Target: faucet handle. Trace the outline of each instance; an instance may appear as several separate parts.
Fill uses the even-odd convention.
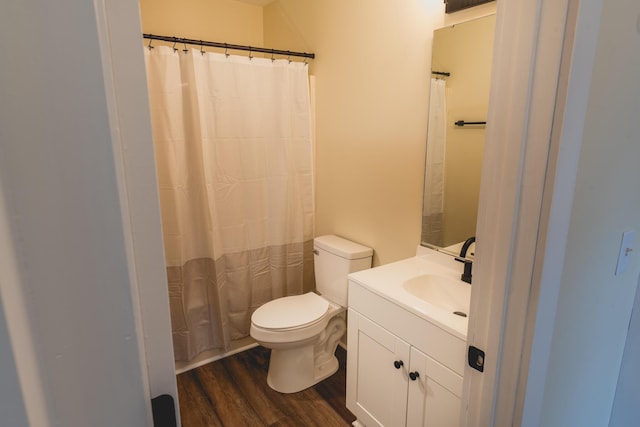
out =
[[[463,263],[464,265],[464,270],[462,275],[461,276],[461,280],[467,283],[471,284],[472,276],[472,267],[473,263],[472,261],[465,258],[457,257],[455,257],[455,260]]]

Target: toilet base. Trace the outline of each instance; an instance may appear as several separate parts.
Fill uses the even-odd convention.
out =
[[[336,373],[339,367],[338,359],[334,355],[331,360],[313,369],[313,367],[309,370],[308,366],[296,372],[293,372],[290,364],[288,369],[282,370],[276,366],[279,366],[278,359],[283,360],[287,358],[278,358],[276,353],[276,362],[274,365],[274,352],[279,352],[276,350],[272,350],[272,356],[267,377],[267,384],[274,390],[286,394],[295,393],[306,389],[314,385]],[[307,375],[311,371],[314,375]]]
[[[268,385],[276,391],[287,394],[301,391],[312,386],[334,374],[339,369],[339,363],[335,355],[335,351],[339,340],[346,330],[345,320],[340,317],[333,317],[327,327],[318,338],[314,339],[315,343],[305,342],[298,346],[286,348],[279,346],[272,347],[267,378]],[[265,347],[269,348],[269,344],[263,343]]]

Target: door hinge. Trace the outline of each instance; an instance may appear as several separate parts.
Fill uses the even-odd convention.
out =
[[[468,353],[468,362],[469,366],[483,373],[484,369],[485,352],[482,350],[474,346],[469,346]]]

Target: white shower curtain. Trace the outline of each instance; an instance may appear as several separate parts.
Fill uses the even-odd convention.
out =
[[[190,360],[200,352],[213,348],[227,349],[231,341],[248,335],[251,315],[256,308],[273,298],[305,292],[313,288],[313,267],[312,244],[314,219],[309,84],[306,64],[281,60],[242,57],[192,50],[186,53],[162,46],[145,50],[160,196],[171,309],[175,360]]]
[[[444,179],[446,136],[446,122],[447,114],[446,107],[445,80],[432,78],[431,81],[428,128],[425,174],[425,188],[423,214],[422,241],[440,246],[444,244],[443,225],[444,199]]]

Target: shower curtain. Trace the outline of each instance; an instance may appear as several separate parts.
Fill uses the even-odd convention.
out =
[[[274,298],[313,290],[313,263],[312,244],[314,220],[314,206],[309,86],[307,64],[278,60],[233,56],[192,50],[186,53],[162,46],[145,50],[167,269],[175,356],[176,360],[187,361],[203,351],[215,348],[228,349],[231,341],[249,335],[251,315],[256,308]]]
[[[444,198],[444,180],[446,133],[446,120],[447,116],[445,91],[446,87],[445,80],[432,78],[431,82],[428,127],[425,173],[425,188],[423,214],[422,241],[442,247],[444,243],[443,226]]]

